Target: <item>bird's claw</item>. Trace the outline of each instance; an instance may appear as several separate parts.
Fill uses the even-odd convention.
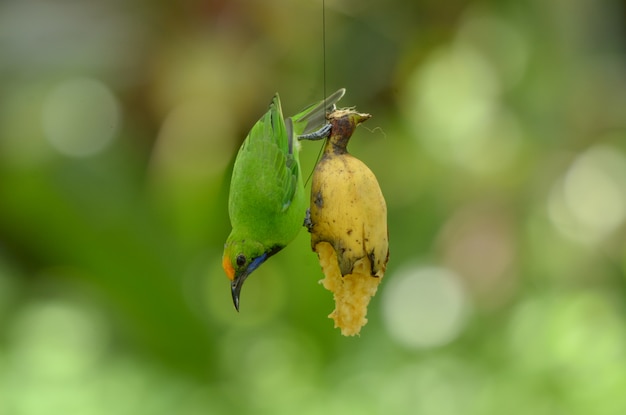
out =
[[[332,124],[328,123],[321,127],[320,129],[313,132],[307,134],[299,135],[298,138],[300,140],[309,140],[314,141],[326,138],[330,135]]]
[[[307,208],[305,217],[303,225],[307,228],[308,233],[312,232],[313,224],[311,220],[310,208]]]

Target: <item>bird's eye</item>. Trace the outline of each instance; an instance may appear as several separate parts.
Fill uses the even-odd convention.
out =
[[[246,263],[246,258],[243,254],[239,254],[236,259],[236,262],[237,266],[241,267],[242,266]]]

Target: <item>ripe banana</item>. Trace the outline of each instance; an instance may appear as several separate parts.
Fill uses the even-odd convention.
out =
[[[321,281],[325,288],[333,292],[336,307],[329,317],[335,319],[335,327],[339,327],[344,335],[356,335],[367,321],[365,317],[370,299],[375,293],[385,271],[389,253],[388,247],[387,210],[385,201],[375,176],[365,164],[348,153],[346,147],[351,136],[358,125],[370,118],[370,114],[362,114],[350,109],[335,110],[328,116],[331,126],[331,134],[325,145],[323,155],[315,169],[312,181],[310,213],[307,222],[311,237],[312,248],[317,253],[326,278]]]

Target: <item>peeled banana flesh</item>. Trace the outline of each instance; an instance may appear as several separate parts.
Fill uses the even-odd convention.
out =
[[[331,125],[331,133],[325,144],[323,154],[314,171],[312,181],[310,211],[307,222],[311,237],[312,248],[318,255],[325,277],[321,282],[325,288],[333,292],[336,308],[329,316],[341,330],[343,335],[356,335],[366,323],[367,307],[385,272],[389,254],[386,203],[376,178],[372,172],[363,162],[349,154],[346,148],[349,140],[357,126],[371,117],[369,114],[362,114],[350,109],[341,109],[329,114],[328,118]]]

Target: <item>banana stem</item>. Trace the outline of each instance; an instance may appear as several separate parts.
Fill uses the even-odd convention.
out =
[[[326,145],[325,152],[331,151],[335,154],[343,154],[347,153],[347,145],[357,126],[372,117],[370,114],[363,113],[359,113],[351,109],[340,109],[332,112],[328,117],[328,119],[331,125],[331,132],[330,137]]]

